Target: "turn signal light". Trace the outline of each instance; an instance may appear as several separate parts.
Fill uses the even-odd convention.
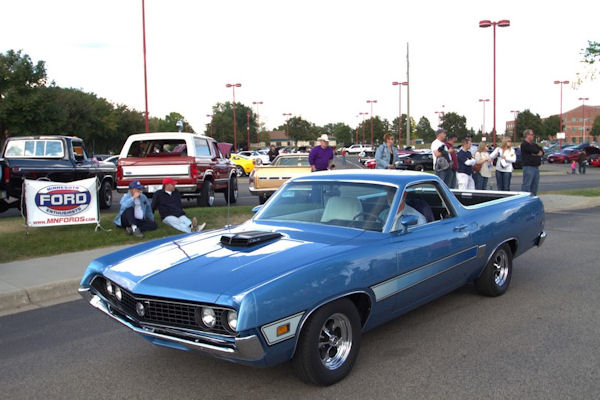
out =
[[[277,327],[277,331],[276,329],[277,336],[280,336],[285,334],[289,332],[290,330],[290,325],[288,322],[287,324]]]

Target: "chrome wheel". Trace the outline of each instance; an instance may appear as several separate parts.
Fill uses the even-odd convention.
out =
[[[506,283],[509,273],[509,266],[508,257],[505,251],[502,249],[497,252],[493,260],[492,259],[494,271],[493,272],[495,284],[498,286],[502,286]]]
[[[236,172],[238,177],[240,177],[244,175],[244,170],[241,166],[237,165],[239,166],[236,166]]]
[[[325,322],[321,328],[318,345],[318,349],[321,361],[324,367],[330,370],[334,370],[340,367],[347,359],[352,347],[352,330],[350,321],[347,316],[337,313],[330,316]]]

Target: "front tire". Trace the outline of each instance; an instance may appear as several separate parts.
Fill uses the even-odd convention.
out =
[[[323,386],[329,386],[345,378],[351,370],[358,354],[361,338],[361,330],[360,317],[354,304],[349,299],[343,299],[327,304],[315,311],[306,323],[298,340],[298,345],[292,361],[295,370],[299,378],[305,382]]]
[[[245,172],[242,166],[236,165],[236,171],[237,177],[241,177],[244,176]]]
[[[509,286],[512,274],[512,252],[508,244],[504,244],[495,251],[490,260],[479,277],[475,281],[476,288],[483,295],[494,297],[504,294]]]
[[[103,181],[100,187],[98,194],[99,207],[102,209],[109,209],[112,205],[112,185],[110,181]]]
[[[204,181],[200,197],[197,199],[198,206],[205,207],[211,207],[214,205],[215,197],[214,187],[211,180]]]

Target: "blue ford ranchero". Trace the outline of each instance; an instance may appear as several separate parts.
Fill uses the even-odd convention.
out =
[[[434,175],[384,170],[347,170],[315,173],[292,179],[282,186],[250,220],[236,227],[171,237],[140,244],[91,261],[82,279],[80,292],[94,307],[155,344],[183,350],[195,350],[235,362],[258,366],[267,366],[291,360],[298,375],[304,381],[320,385],[329,385],[342,379],[350,372],[359,350],[362,333],[472,281],[482,294],[496,296],[503,294],[509,286],[514,258],[544,241],[544,210],[539,198],[523,192],[451,191]]]

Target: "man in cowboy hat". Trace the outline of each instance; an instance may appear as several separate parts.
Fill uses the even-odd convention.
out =
[[[327,134],[322,134],[317,140],[321,143],[312,149],[309,154],[309,162],[311,166],[311,171],[321,171],[330,169],[333,162],[333,149],[329,146],[329,142]]]

